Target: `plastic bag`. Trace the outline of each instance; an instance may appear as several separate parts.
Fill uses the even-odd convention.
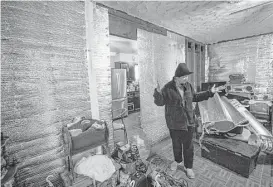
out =
[[[74,172],[78,174],[84,175],[96,180],[97,181],[102,182],[108,179],[113,175],[115,171],[115,167],[111,159],[109,158],[105,155],[92,155],[94,156],[84,157],[75,165]]]

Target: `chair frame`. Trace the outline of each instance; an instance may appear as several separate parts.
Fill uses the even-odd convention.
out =
[[[114,145],[115,143],[115,131],[119,130],[123,130],[124,132],[124,143],[127,144],[129,143],[126,127],[124,121],[125,113],[129,110],[125,108],[122,108],[120,109],[110,111],[112,112],[112,123],[113,133]],[[122,127],[120,128],[115,128],[114,122],[118,120],[121,120]],[[121,114],[115,118],[113,118],[114,114],[114,112],[118,112],[116,111],[121,111]]]

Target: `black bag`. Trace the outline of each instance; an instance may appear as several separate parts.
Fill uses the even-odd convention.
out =
[[[237,127],[235,128],[228,132],[228,133],[241,134],[243,133],[243,128],[245,127]]]
[[[136,172],[135,174],[131,175],[131,182],[130,184],[134,183],[132,184],[135,184],[131,186],[133,187],[149,187],[148,182],[146,175],[144,175],[144,174],[140,172]]]

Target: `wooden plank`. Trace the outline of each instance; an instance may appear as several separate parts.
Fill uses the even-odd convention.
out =
[[[111,35],[113,35],[130,39],[135,40],[137,40],[137,30],[138,28],[144,30],[154,33],[159,34],[166,36],[167,36],[167,29],[158,26],[148,22],[141,19],[127,14],[127,13],[117,10],[111,8],[99,3],[97,3],[97,5],[108,9],[109,17],[109,31]]]
[[[134,23],[126,19],[121,18],[114,15],[109,15],[109,29],[110,35],[113,35],[129,39],[136,40],[137,40],[137,24]]]

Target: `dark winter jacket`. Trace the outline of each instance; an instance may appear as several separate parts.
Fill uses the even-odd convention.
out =
[[[195,92],[191,84],[189,83],[184,84],[185,89],[184,90],[184,95],[185,105],[183,105],[182,97],[176,87],[176,84],[174,80],[173,80],[169,82],[163,87],[160,94],[155,88],[154,95],[154,103],[158,106],[164,106],[165,104],[165,116],[167,125],[169,129],[182,130],[187,130],[188,125],[193,124],[194,124],[194,114],[193,109],[192,102],[197,102],[201,101],[206,100],[214,95],[211,91],[207,91],[195,93]]]

